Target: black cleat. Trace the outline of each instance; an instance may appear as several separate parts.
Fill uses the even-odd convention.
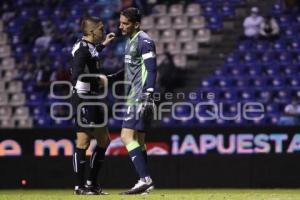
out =
[[[121,193],[119,194],[123,195],[132,195],[139,194],[143,195],[147,194],[154,189],[154,185],[152,179],[150,177],[146,177],[144,180],[142,179],[139,180],[137,184],[135,184],[135,186],[129,190]]]
[[[85,188],[77,188],[79,189],[75,189],[74,192],[75,195],[98,195],[98,193],[92,190]]]
[[[94,192],[98,194],[96,195],[109,195],[109,193],[103,191],[103,189],[99,186],[101,185],[89,185],[85,184],[85,188]]]

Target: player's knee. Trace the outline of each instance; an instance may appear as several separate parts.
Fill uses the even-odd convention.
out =
[[[138,140],[138,142],[140,146],[144,146],[145,143],[144,140]]]
[[[133,140],[134,140],[133,136],[131,136],[127,134],[121,134],[121,139],[123,143],[123,144],[127,145],[129,143]]]
[[[87,149],[89,147],[90,143],[91,142],[87,139],[78,139],[77,142],[76,147],[80,149]]]
[[[111,142],[109,137],[105,137],[101,139],[102,140],[97,141],[98,145],[103,148],[107,148],[109,146],[110,142]]]
[[[108,147],[111,141],[109,137],[108,136],[104,142],[106,147]]]

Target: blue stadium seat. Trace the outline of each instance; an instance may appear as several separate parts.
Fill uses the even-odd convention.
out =
[[[71,120],[53,120],[51,121],[52,125],[53,125],[58,128],[65,128],[72,127],[72,124]]]
[[[254,47],[255,48],[254,50],[259,53],[261,53],[266,52],[269,48],[270,45],[269,42],[265,41],[257,41]]]
[[[34,116],[34,126],[38,128],[50,128],[54,126],[51,123],[52,120],[51,119],[49,116],[44,116],[42,119],[41,117],[35,118]]]
[[[203,15],[206,17],[211,17],[216,16],[217,12],[217,10],[216,6],[212,3],[210,3],[212,2],[208,3],[204,6]]]
[[[297,56],[296,54],[295,62],[293,63],[300,65],[300,52],[298,52]]]
[[[291,47],[290,51],[295,52],[300,52],[300,39],[298,38],[291,41]]]
[[[300,81],[298,75],[290,75],[292,76],[288,76],[287,79],[287,85],[289,86],[298,88],[300,85]]]
[[[261,64],[266,65],[273,65],[275,61],[275,56],[273,52],[266,52],[262,54],[261,60]]]
[[[268,113],[269,115],[269,113],[276,114],[279,112],[278,104],[276,103],[272,103],[267,105],[266,106],[265,108]]]
[[[81,17],[82,13],[82,9],[81,8],[77,6],[73,6],[70,12],[71,14],[71,16],[76,17]]]
[[[44,9],[39,9],[38,12],[38,17],[42,20],[48,19],[51,15],[52,13],[51,14],[51,9],[49,8],[42,8]]]
[[[49,55],[52,56],[56,56],[54,57],[61,55],[62,45],[59,43],[54,44],[50,45],[49,50]]]
[[[276,41],[275,41],[273,45],[273,47],[275,51],[280,52],[286,51],[287,47],[287,45],[285,41],[286,40],[281,40],[283,39]]]
[[[177,105],[175,108],[175,115],[181,117],[188,117],[191,113],[192,112],[191,107],[190,107],[187,105]]]
[[[271,77],[267,79],[267,85],[268,85],[274,88],[279,87],[281,87],[285,85],[285,81],[282,77],[278,76],[277,77],[275,76],[276,77]]]
[[[279,63],[282,65],[288,65],[292,64],[293,61],[292,58],[291,54],[288,52],[282,52],[284,53],[280,53],[279,58]]]
[[[220,69],[216,69],[214,72],[214,76],[218,77],[219,76],[223,76],[227,73],[222,69],[224,68]]]
[[[229,66],[234,66],[238,64],[239,64],[239,60],[240,60],[239,56],[238,56],[235,54],[231,54],[227,56],[226,60],[226,64]]]
[[[231,101],[229,102],[233,101],[236,101],[237,97],[237,93],[236,90],[230,89],[224,89],[220,91],[220,98],[221,102],[223,100],[228,102]]]
[[[5,31],[6,31],[13,34],[14,33],[19,33],[20,29],[22,26],[21,20],[15,19],[17,20],[13,20],[8,23],[8,26]]]
[[[244,65],[241,65],[234,67],[228,71],[228,74],[230,74],[234,76],[242,76],[246,74],[246,67]]]
[[[27,99],[27,104],[30,105],[38,105],[36,106],[44,104],[44,93],[42,92],[39,93],[35,93],[29,94],[29,97]]]
[[[254,95],[255,95],[255,99],[260,102],[267,103],[265,102],[269,103],[269,100],[270,102],[273,98],[273,95],[271,91],[270,90],[270,89],[262,87],[258,88],[255,88]]]
[[[248,52],[250,53],[245,53],[243,56],[243,62],[247,65],[252,65],[256,63],[257,61],[256,55],[253,53]]]
[[[293,75],[297,75],[297,70],[298,70],[296,66],[294,65],[286,66],[282,65],[284,66],[280,66],[279,69],[280,73],[282,73],[284,75],[289,76]]]
[[[284,31],[283,29],[284,35],[284,37],[287,39],[299,38],[297,36],[297,30],[295,28],[291,27],[287,27]]]
[[[180,120],[175,120],[177,126],[183,127],[185,128],[194,126],[196,124],[196,120],[194,118],[190,119],[182,117]]]
[[[161,122],[161,126],[166,127],[174,127],[176,125],[176,121],[171,117],[166,116],[162,118]]]
[[[244,102],[245,100],[248,101],[255,100],[255,96],[254,93],[255,95],[254,91],[249,88],[246,90],[238,90],[237,94],[239,99],[243,100]]]
[[[262,72],[261,67],[255,67],[251,66],[249,67],[248,67],[244,70],[246,70],[248,75],[253,77],[254,76],[260,76],[261,74],[261,70]]]
[[[291,21],[288,15],[281,15],[277,21],[278,21],[280,28],[281,28],[283,29],[291,26]]]
[[[249,78],[241,77],[234,77],[233,80],[233,85],[240,88],[247,87],[249,86]]]
[[[249,40],[244,40],[240,42],[238,46],[238,50],[241,52],[243,52],[247,51],[252,50],[252,42]]]
[[[212,16],[209,18],[209,22],[208,27],[213,30],[218,31],[222,28],[223,28],[223,24],[222,20],[220,16]]]
[[[263,70],[266,75],[270,76],[279,75],[280,73],[280,71],[278,65],[274,64],[275,65],[268,65],[263,67]]]
[[[113,15],[114,14],[113,9],[112,7],[105,7],[100,14],[100,17],[105,20],[106,20],[110,19]]]
[[[294,25],[295,27],[299,27],[300,21],[300,15],[299,13],[296,17],[295,22],[294,20]]]
[[[220,12],[221,10],[220,14],[224,17],[231,17],[235,16],[235,10],[233,5],[227,2],[223,2],[225,3],[222,5]]]
[[[232,85],[232,80],[231,79],[227,77],[224,77],[216,80],[217,86],[219,86],[223,88],[226,87],[231,87]]]
[[[272,14],[278,16],[282,13],[284,9],[282,8],[281,4],[277,3],[273,5],[272,8]]]
[[[267,85],[267,78],[263,76],[257,77],[259,76],[252,76],[254,77],[250,77],[249,80],[249,85],[252,86],[259,87],[263,87]]]

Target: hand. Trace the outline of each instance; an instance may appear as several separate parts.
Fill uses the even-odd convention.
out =
[[[123,74],[124,74],[124,69],[122,69],[120,70],[115,73],[107,75],[107,78],[111,80],[113,80],[117,78]]]
[[[99,80],[100,88],[104,87],[105,88],[109,87],[108,86],[108,80],[106,76],[102,74],[100,75],[99,76]]]
[[[112,41],[115,39],[115,33],[111,33],[107,34],[105,39],[103,43],[101,43],[105,46],[106,46]]]
[[[140,100],[139,100],[141,104],[138,109],[139,114],[140,118],[143,118],[145,120],[150,120],[152,119],[154,114],[155,106],[154,100],[152,96],[152,93],[148,92],[142,94]]]

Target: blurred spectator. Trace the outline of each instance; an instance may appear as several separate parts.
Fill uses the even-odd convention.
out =
[[[34,61],[31,55],[32,54],[28,52],[24,52],[24,54],[23,54],[21,59],[17,66],[18,69],[21,69],[25,67],[25,66],[32,65]]]
[[[259,15],[259,9],[256,7],[252,7],[250,16],[246,17],[243,23],[244,29],[244,35],[248,38],[255,38],[259,36],[260,30],[260,26],[263,21],[263,17]]]
[[[285,106],[284,113],[284,115],[280,117],[279,122],[280,125],[298,125],[299,121],[300,113],[300,105],[298,104],[298,100],[297,98],[293,98],[292,103]]]
[[[21,29],[21,42],[23,43],[32,45],[39,36],[43,35],[43,29],[39,19],[38,19],[37,15],[32,15],[23,25]]]
[[[49,92],[50,84],[50,82],[51,70],[49,66],[45,66],[47,67],[40,67],[37,74],[36,81],[36,89],[41,91],[45,91]]]
[[[125,9],[133,6],[134,1],[132,0],[121,0],[121,11]]]
[[[284,0],[283,2],[285,9],[287,12],[290,11],[295,11],[297,10],[297,6],[299,6],[299,0]]]
[[[36,61],[35,63],[38,69],[39,69],[44,66],[49,66],[53,64],[53,61],[46,50],[42,50],[38,52],[36,56]]]
[[[65,69],[61,64],[56,70],[57,71],[52,72],[50,79],[51,82],[58,81],[69,81],[71,77],[70,71]],[[57,84],[54,88],[55,94],[66,95],[68,94],[70,88],[65,84]]]
[[[37,72],[34,66],[35,65],[29,64],[31,65],[27,65],[24,71],[24,73],[22,73],[22,77],[23,75],[22,80],[25,81],[33,81],[35,78],[37,74]]]
[[[104,73],[111,74],[109,73],[113,73],[115,72],[122,67],[121,61],[115,56],[114,55],[112,50],[110,50],[104,60],[103,65],[103,69]]]
[[[7,22],[15,16],[15,11],[14,13],[12,2],[14,1],[7,1],[0,4],[0,11],[1,19],[4,21],[2,22]]]
[[[44,22],[43,25],[43,30],[44,34],[39,37],[35,40],[35,47],[37,48],[46,49],[48,48],[50,43],[52,39],[52,35],[54,31],[53,25],[49,22]]]
[[[262,39],[268,39],[273,40],[277,39],[280,31],[279,26],[276,20],[276,19],[271,16],[266,16],[260,26],[260,35]]]
[[[50,35],[44,35],[39,37],[38,37],[35,42],[35,47],[43,49],[47,49],[48,48],[52,38]]]
[[[174,87],[176,87],[176,82],[175,78],[176,74],[175,70],[175,65],[173,61],[172,56],[170,53],[166,53],[165,55],[165,59],[162,62],[158,68],[158,72],[159,76],[158,81],[163,93],[170,92],[172,92]]]
[[[18,75],[17,79],[22,80],[28,81],[29,80],[34,76],[34,68],[33,64],[34,62],[32,57],[30,53],[29,52],[25,52],[23,55],[22,59],[17,64],[17,68],[19,72]]]
[[[134,3],[134,7],[135,7],[139,8],[141,12],[143,15],[147,15],[150,14],[150,6],[147,4],[149,4],[148,0],[135,0]]]
[[[57,38],[61,37],[59,36],[57,28],[55,26],[52,21],[48,20],[42,23],[43,31],[44,34],[36,39],[35,43],[35,47],[43,49],[47,49],[49,46],[51,41],[56,39]],[[72,27],[72,24],[70,24],[70,27]]]
[[[53,116],[58,117],[66,117],[68,116],[70,111],[69,110],[66,106],[57,105],[53,107]]]
[[[117,33],[119,29],[117,23],[114,19],[109,19],[107,23],[108,24],[108,28],[107,32],[110,33],[110,32]]]
[[[66,81],[70,80],[70,72],[63,67],[64,66],[59,66],[57,70],[52,73],[51,76],[50,80],[53,81]]]

